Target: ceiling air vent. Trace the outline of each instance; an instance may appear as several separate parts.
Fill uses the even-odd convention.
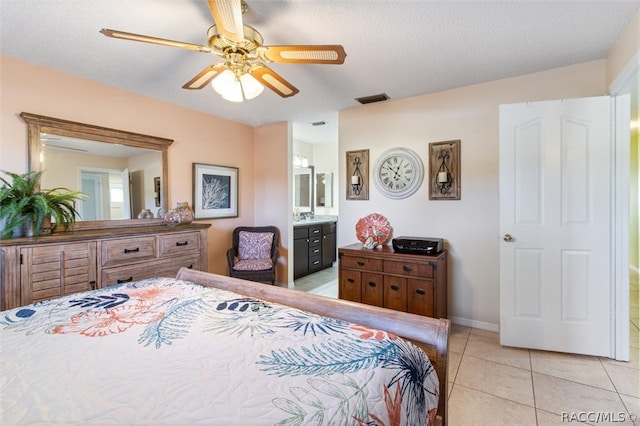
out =
[[[355,100],[362,104],[366,104],[384,101],[390,99],[389,96],[384,93],[374,95],[357,98],[355,98]]]
[[[324,121],[318,121],[316,122],[311,122],[312,126],[321,126],[326,125],[326,122]]]

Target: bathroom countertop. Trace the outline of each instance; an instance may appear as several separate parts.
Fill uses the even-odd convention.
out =
[[[310,225],[328,223],[333,222],[337,222],[337,216],[321,215],[315,215],[315,217],[311,219],[294,220],[293,225],[294,227],[301,226],[306,226]]]

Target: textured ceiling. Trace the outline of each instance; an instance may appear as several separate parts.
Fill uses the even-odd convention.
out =
[[[353,98],[381,93],[397,99],[604,58],[639,6],[639,1],[514,1],[292,0],[247,0],[249,8],[243,21],[262,32],[266,45],[287,44],[342,44],[347,52],[345,65],[270,64],[272,68],[300,90],[298,95],[284,100],[267,89],[256,99],[239,104],[225,101],[209,88],[197,91],[184,90],[180,87],[207,66],[221,61],[215,55],[108,38],[98,33],[102,27],[198,44],[206,44],[206,31],[213,22],[205,0],[0,0],[0,53],[9,56],[213,115],[252,125],[259,125],[279,121],[292,121],[298,138],[312,142],[335,140],[337,136],[337,111],[360,105]],[[310,123],[325,120],[327,126],[313,127]]]

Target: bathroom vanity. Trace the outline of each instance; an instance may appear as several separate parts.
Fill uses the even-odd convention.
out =
[[[294,238],[294,280],[329,267],[336,261],[336,232],[337,224],[336,217],[332,216],[316,216],[316,217],[294,221],[294,226],[293,230]]]

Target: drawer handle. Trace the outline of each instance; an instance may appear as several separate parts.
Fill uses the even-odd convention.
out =
[[[318,249],[314,249],[313,252],[315,254],[320,252],[320,250]]]
[[[184,246],[188,245],[188,241],[183,241],[185,242],[176,242],[176,244],[175,242],[176,246]]]
[[[314,243],[319,243],[320,241],[321,240],[317,239],[312,242]]]
[[[321,262],[317,260],[313,262],[313,265],[317,265]]]
[[[358,260],[357,264],[360,266],[364,266],[365,264],[365,262],[361,260]]]
[[[128,277],[130,278],[122,280],[118,279],[117,282],[119,284],[124,283],[131,282],[133,281],[133,277]]]
[[[401,288],[397,285],[391,285],[390,288],[395,291],[397,291]]]
[[[371,287],[376,287],[376,282],[372,281],[369,281],[368,284]]]
[[[125,247],[124,252],[126,254],[131,253],[135,253],[140,251],[139,247],[138,247],[134,249],[126,249]]]
[[[317,229],[312,232],[315,234],[321,233],[320,232],[320,230]]]
[[[421,295],[425,295],[426,293],[427,292],[423,289],[420,288],[416,289],[416,293]]]
[[[412,268],[410,265],[403,265],[403,270],[406,272],[411,272]]]
[[[353,283],[356,281],[352,278],[348,278],[347,281],[351,283]]]

